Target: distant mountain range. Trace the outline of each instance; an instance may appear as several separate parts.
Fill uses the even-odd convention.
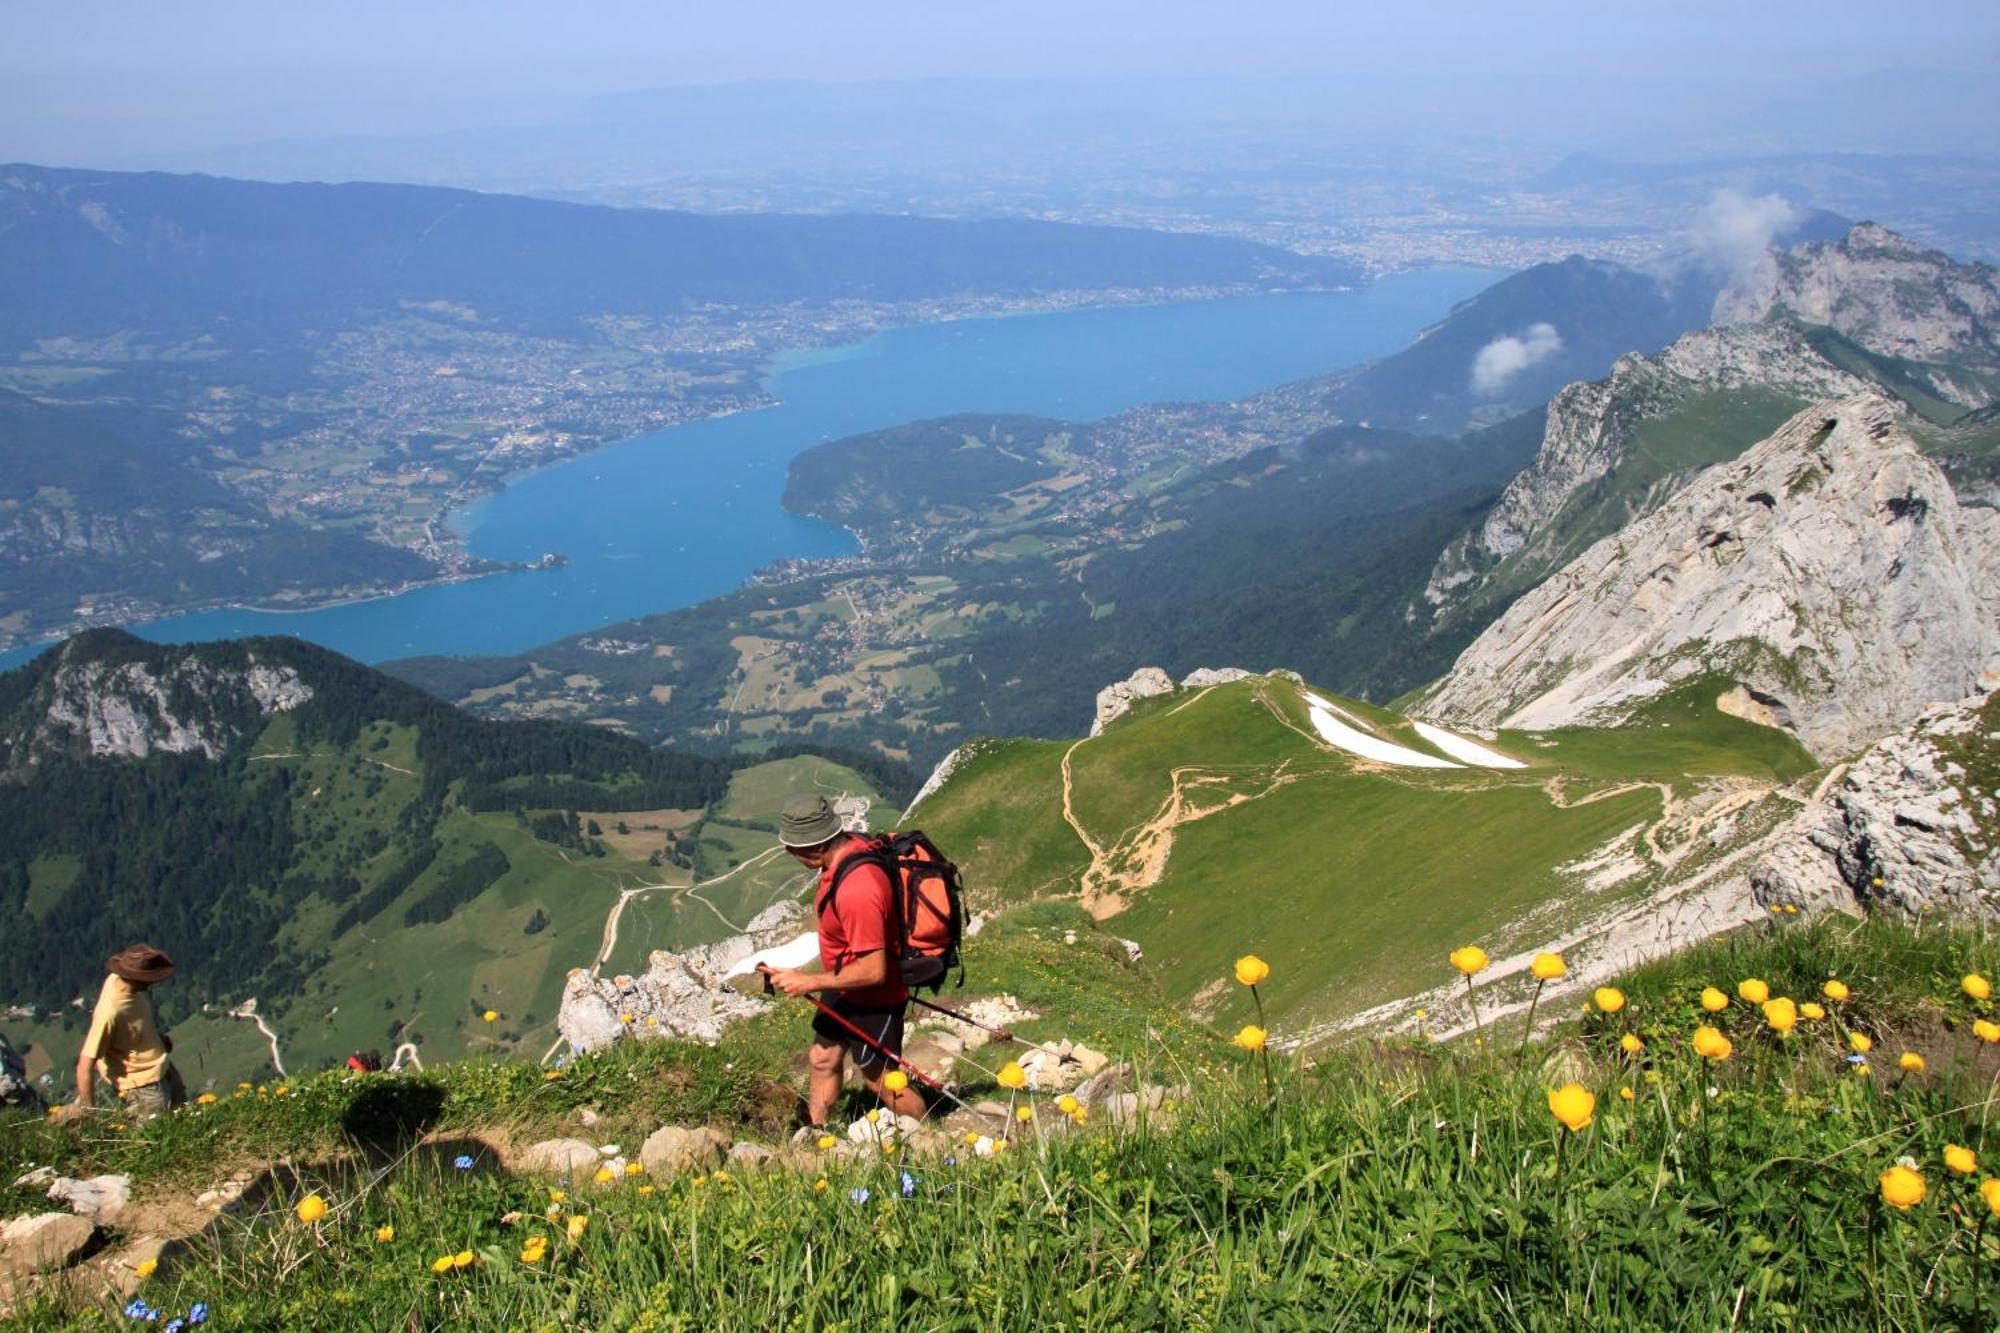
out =
[[[415,303],[450,302],[512,328],[569,330],[604,316],[668,313],[695,303],[751,304],[921,300],[984,293],[1216,286],[1324,286],[1355,280],[1352,266],[1232,239],[1018,220],[955,221],[903,216],[701,215],[663,210],[611,208],[422,186],[277,184],[206,177],[71,170],[17,164],[0,168],[0,348],[26,347],[51,336],[98,337],[130,329],[210,334],[247,325],[265,340],[290,341]]]

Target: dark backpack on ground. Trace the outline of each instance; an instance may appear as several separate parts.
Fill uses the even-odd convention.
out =
[[[868,839],[865,847],[843,858],[816,907],[816,913],[823,916],[848,872],[859,864],[875,864],[887,874],[899,919],[896,932],[901,941],[901,976],[906,987],[941,990],[946,973],[958,970],[957,986],[963,986],[964,972],[960,954],[965,922],[961,880],[958,869],[919,829],[878,834]]]

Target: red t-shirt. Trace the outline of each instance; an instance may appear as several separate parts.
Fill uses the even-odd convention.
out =
[[[907,1003],[908,993],[900,978],[899,963],[901,944],[894,894],[887,873],[877,864],[860,864],[846,874],[818,922],[821,965],[826,972],[837,972],[868,953],[888,952],[892,978],[881,985],[829,993],[828,998],[838,998],[860,1007],[888,1007]],[[849,856],[864,849],[865,842],[857,837],[845,840],[821,872],[816,901],[824,900],[838,866]]]

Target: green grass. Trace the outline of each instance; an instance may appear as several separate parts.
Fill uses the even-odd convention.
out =
[[[1585,893],[1567,866],[1663,815],[1663,786],[1679,798],[1718,778],[1780,784],[1813,772],[1814,760],[1788,735],[1723,714],[1713,705],[1725,682],[1700,680],[1654,702],[1631,727],[1504,734],[1498,745],[1530,761],[1528,770],[1357,769],[1347,756],[1316,743],[1298,689],[1282,681],[1262,680],[1145,700],[1098,736],[1082,742],[986,742],[917,816],[963,867],[977,901],[1017,902],[1075,895],[1092,856],[1062,813],[1061,760],[1070,753],[1074,815],[1099,848],[1117,848],[1166,808],[1179,772],[1184,806],[1156,882],[1126,895],[1128,906],[1106,926],[1143,944],[1176,1001],[1205,1003],[1204,990],[1242,947],[1264,951],[1284,974],[1266,993],[1274,1012],[1295,1020],[1332,1020],[1429,987],[1410,967],[1475,937],[1505,948],[1524,946],[1659,888],[1662,874],[1649,870],[1615,888]],[[1397,741],[1425,749],[1401,715],[1337,698],[1360,722]],[[1223,993],[1218,1021],[1244,1022],[1248,1005]],[[1112,869],[1133,873],[1139,858],[1124,855]]]
[[[878,804],[881,798],[863,777],[846,767],[809,755],[749,767],[733,776],[728,793],[717,809],[717,817],[732,822],[759,822],[775,826],[777,816],[788,799],[801,794],[821,794],[831,799],[843,795],[863,796]]]
[[[1958,990],[1957,976],[2000,964],[1992,943],[1972,932],[1833,920],[1729,937],[1623,979],[1627,1008],[1570,1025],[1525,1055],[1363,1042],[1307,1065],[1275,1059],[1273,1098],[1254,1059],[1209,1041],[1193,1060],[1156,1046],[1150,1068],[1191,1087],[1161,1121],[1073,1130],[1045,1104],[1011,1151],[989,1160],[866,1160],[765,1172],[566,1183],[552,1221],[550,1182],[508,1175],[486,1147],[497,1122],[525,1134],[599,1107],[598,1137],[666,1120],[722,1122],[755,1137],[773,1133],[753,1059],[792,1035],[771,1024],[715,1050],[655,1043],[581,1062],[553,1083],[526,1066],[478,1063],[412,1080],[324,1081],[190,1111],[138,1132],[78,1134],[27,1121],[0,1129],[0,1167],[47,1160],[71,1172],[116,1165],[153,1182],[197,1183],[209,1163],[250,1157],[274,1163],[243,1209],[169,1251],[143,1296],[170,1314],[204,1301],[220,1327],[735,1329],[917,1327],[929,1329],[1366,1328],[1920,1329],[1992,1326],[2000,1221],[1942,1158],[1949,1143],[2000,1163],[1988,1126],[2000,1050],[1970,1037],[1969,1020],[1992,1010]],[[1782,1038],[1746,1003],[1711,1018],[1695,1006],[1701,986],[1761,977],[1779,994],[1810,996],[1830,974],[1852,986],[1852,997]],[[440,1097],[427,1143],[371,1171],[339,1126],[369,1094],[377,1126],[428,1088]],[[57,1287],[15,1314],[21,1328],[125,1326],[115,1301]],[[1023,968],[1059,961],[1046,914],[994,946]],[[1901,1158],[1916,1164],[1927,1196],[1906,1211],[1884,1203],[1877,1178]],[[1571,1133],[1550,1114],[1548,1089],[1573,1080],[1595,1096],[1589,1122]],[[1703,1020],[1728,1032],[1734,1052],[1720,1063],[1693,1054],[1687,1035]],[[1847,1033],[1875,1037],[1868,1078],[1847,1063]],[[292,1216],[305,1193],[321,1193],[332,1212],[312,1227]],[[432,1260],[468,1250],[469,1267],[437,1276]],[[546,1257],[525,1263],[519,1250],[535,1234],[549,1238]],[[1899,1072],[1903,1051],[1925,1053],[1925,1072]],[[1636,1056],[1617,1045],[1628,1030],[1647,1043]],[[576,1241],[564,1232],[569,1215],[589,1218]]]
[[[38,919],[42,918],[59,903],[75,881],[82,868],[82,859],[77,856],[46,856],[31,861],[28,866],[29,883],[25,904],[27,912]]]

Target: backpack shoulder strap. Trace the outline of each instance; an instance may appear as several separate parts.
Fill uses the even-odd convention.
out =
[[[882,869],[889,876],[892,886],[896,881],[894,859],[886,838],[870,838],[862,847],[848,853],[837,865],[825,888],[820,894],[815,907],[815,917],[823,916],[830,907],[841,885],[852,870],[863,864],[873,864]]]

